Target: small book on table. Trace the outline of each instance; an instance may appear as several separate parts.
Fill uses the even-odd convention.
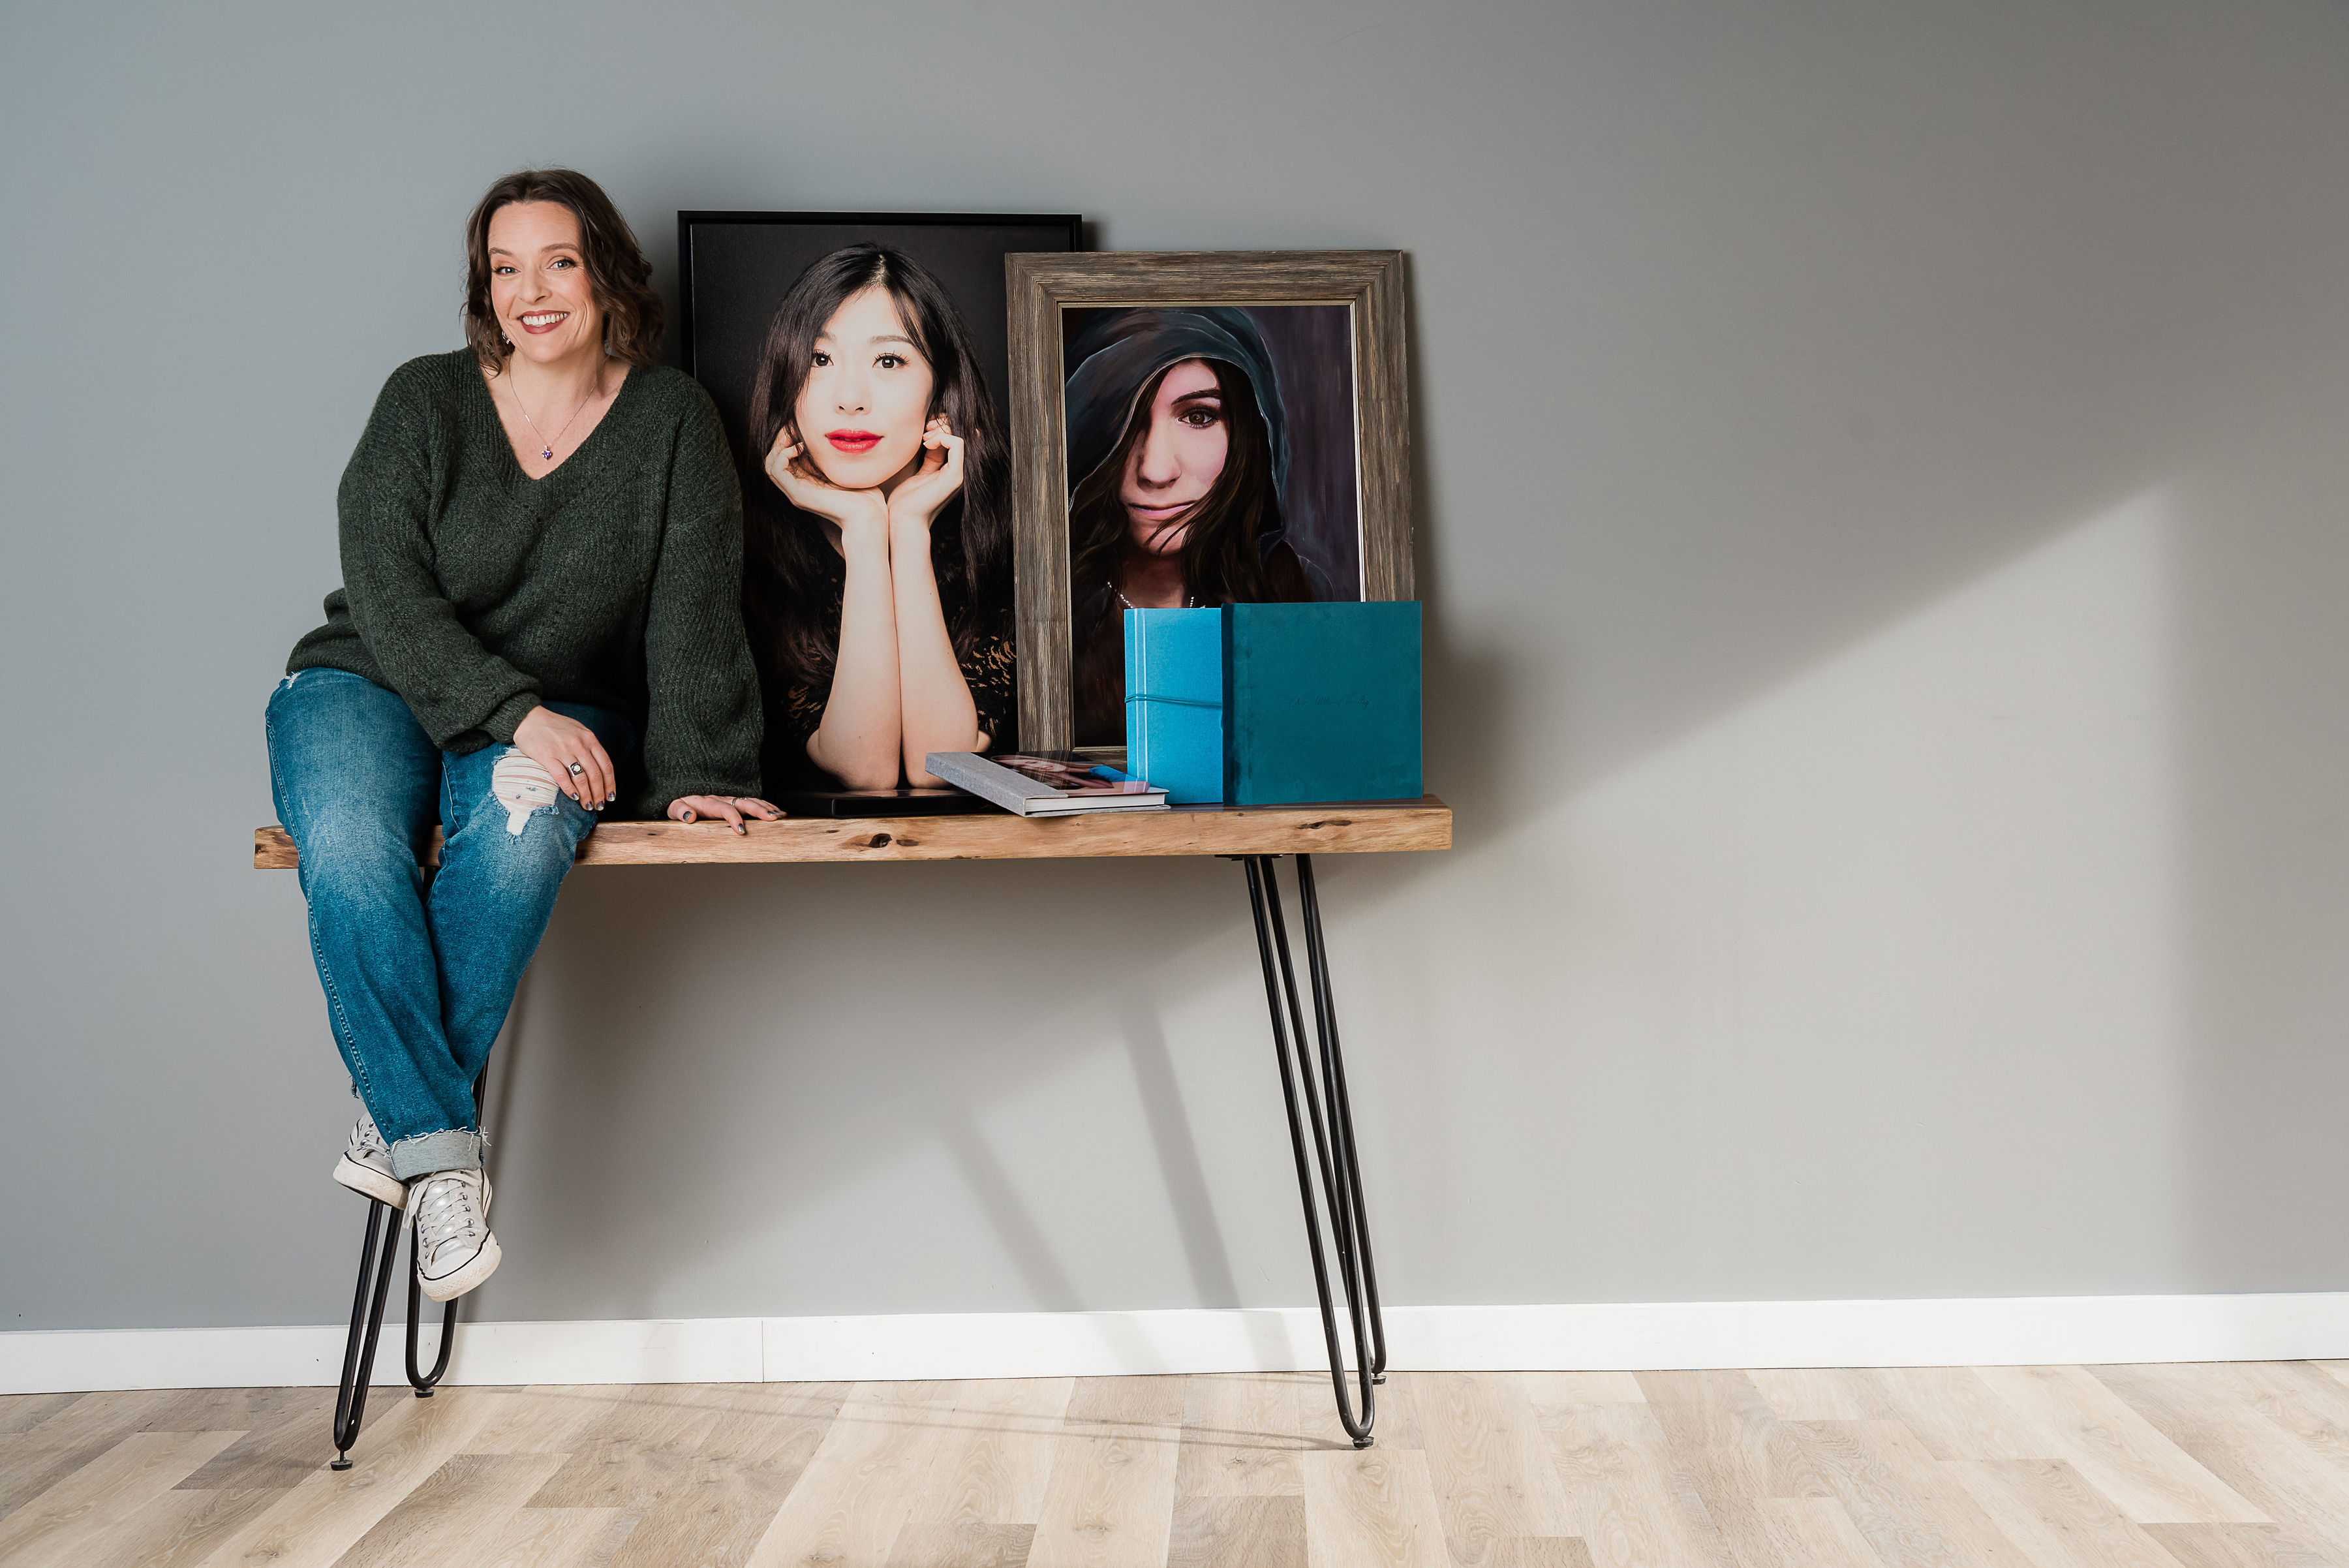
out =
[[[1167,809],[1166,791],[1087,757],[1067,753],[1021,753],[985,755],[970,753],[933,753],[925,757],[925,767],[936,777],[1017,815],[1034,816]]]

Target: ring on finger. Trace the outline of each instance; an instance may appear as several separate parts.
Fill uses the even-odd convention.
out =
[[[583,765],[575,760],[566,764],[569,774],[574,777],[581,776],[585,771]]]

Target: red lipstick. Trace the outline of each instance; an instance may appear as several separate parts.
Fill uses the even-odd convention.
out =
[[[843,429],[827,432],[825,438],[837,451],[853,455],[861,455],[870,452],[884,439],[877,433],[858,430]]]

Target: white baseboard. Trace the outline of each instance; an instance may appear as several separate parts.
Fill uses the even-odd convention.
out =
[[[2048,1364],[2349,1358],[2349,1293],[2318,1293],[1697,1303],[1393,1307],[1385,1314],[1395,1370],[1643,1369]],[[448,1379],[451,1384],[604,1384],[972,1378],[1324,1369],[1328,1364],[1318,1312],[1294,1308],[476,1324],[461,1325]],[[0,1394],[142,1388],[332,1385],[339,1373],[344,1330],[332,1326],[0,1333]],[[400,1382],[400,1327],[386,1324],[375,1381]]]

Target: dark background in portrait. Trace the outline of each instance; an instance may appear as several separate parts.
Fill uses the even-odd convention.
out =
[[[907,254],[936,275],[962,312],[999,420],[1008,421],[1008,341],[1003,256],[1013,252],[1066,252],[1081,248],[1081,220],[1075,215],[792,213],[686,211],[679,213],[680,338],[686,369],[711,393],[738,458],[747,458],[747,402],[758,352],[776,307],[807,266],[833,250],[873,242]]]
[[[1354,600],[1361,598],[1361,555],[1355,436],[1355,394],[1350,310],[1346,305],[1259,305],[1241,306],[1258,327],[1273,361],[1286,418],[1291,457],[1281,501],[1289,543],[1326,576],[1334,599]],[[1063,306],[1064,380],[1077,368],[1064,358],[1086,318],[1110,307]]]

